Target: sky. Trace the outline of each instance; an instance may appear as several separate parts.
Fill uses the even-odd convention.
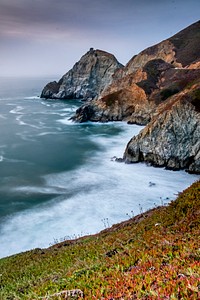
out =
[[[0,0],[0,76],[34,76],[38,77],[47,76],[61,76],[71,69],[76,61],[92,47],[96,49],[104,50],[113,54],[122,64],[126,64],[133,56],[146,48],[155,44],[173,35],[193,23],[199,20],[200,4],[200,0],[81,0]]]

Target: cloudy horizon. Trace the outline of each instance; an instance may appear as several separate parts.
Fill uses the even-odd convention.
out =
[[[70,69],[90,47],[107,51],[115,55],[122,64],[126,64],[130,60],[132,56],[138,53],[144,49],[161,41],[175,34],[186,27],[199,20],[199,14],[200,4],[199,0],[192,0],[188,1],[184,0],[161,1],[155,0],[150,1],[146,0],[103,0],[99,1],[95,0],[57,0],[56,2],[52,0],[0,0],[0,76],[41,76],[62,75]]]

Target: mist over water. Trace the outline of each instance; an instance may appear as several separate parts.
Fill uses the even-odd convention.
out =
[[[175,198],[177,194],[196,180],[198,176],[188,174],[183,171],[176,172],[150,167],[143,164],[130,164],[118,163],[112,160],[113,156],[122,157],[126,145],[130,138],[143,128],[135,125],[128,125],[122,122],[100,124],[87,122],[83,124],[72,123],[69,119],[81,103],[77,101],[67,101],[43,100],[38,97],[43,87],[51,79],[10,79],[0,78],[0,127],[1,131],[0,148],[0,258],[8,255],[38,247],[47,247],[57,239],[97,232],[105,227],[126,219],[134,214],[138,214],[141,209],[146,210],[152,207],[166,203]]]

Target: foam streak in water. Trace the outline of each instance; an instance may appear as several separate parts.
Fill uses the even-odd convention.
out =
[[[37,247],[47,247],[53,240],[68,236],[83,234],[94,233],[104,228],[103,219],[107,218],[110,225],[117,222],[124,220],[132,210],[135,215],[139,213],[141,208],[145,210],[168,201],[175,198],[178,192],[182,190],[197,179],[197,176],[188,174],[182,171],[176,172],[150,167],[143,164],[137,164],[129,165],[112,161],[110,157],[122,155],[126,144],[130,137],[138,133],[141,127],[116,123],[118,124],[107,124],[106,126],[119,127],[123,129],[122,133],[114,137],[104,134],[91,135],[90,139],[100,146],[100,150],[93,153],[88,157],[86,162],[77,169],[66,172],[44,175],[44,187],[18,187],[15,191],[16,193],[24,191],[28,193],[50,193],[59,195],[47,203],[15,215],[7,220],[1,230],[1,238],[2,236],[0,255],[3,256]],[[101,127],[106,125],[96,124]]]

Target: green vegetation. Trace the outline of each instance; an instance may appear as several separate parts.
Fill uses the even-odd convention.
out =
[[[165,88],[167,89],[163,89],[160,93],[162,102],[163,101],[166,100],[166,99],[175,94],[179,92],[180,90],[177,88]]]
[[[156,208],[105,230],[98,234],[60,243],[48,249],[37,249],[0,260],[0,278],[1,284],[0,299],[70,299],[61,294],[53,297],[47,296],[66,290],[80,289],[84,294],[84,299],[168,299],[172,300],[179,299],[200,299],[200,180],[178,195],[177,199],[166,206]]]
[[[171,96],[185,89],[189,89],[193,88],[194,90],[193,89],[190,93],[191,99],[197,102],[198,101],[199,103],[200,97],[200,91],[198,87],[199,85],[199,78],[195,78],[195,76],[199,76],[199,74],[194,72],[190,77],[190,73],[186,73],[184,74],[181,69],[181,72],[179,76],[180,78],[175,80],[174,81],[174,82],[165,88],[160,91],[160,97],[163,102]],[[181,77],[185,76],[185,78],[183,78]],[[196,86],[196,87],[193,86],[197,85]]]
[[[166,63],[161,59],[155,59],[148,61],[144,67],[144,70],[147,74],[147,79],[137,82],[137,85],[143,89],[145,90],[146,95],[150,95],[154,89],[155,90],[157,87],[156,83],[157,84],[161,71],[159,70],[159,66],[164,63]]]

